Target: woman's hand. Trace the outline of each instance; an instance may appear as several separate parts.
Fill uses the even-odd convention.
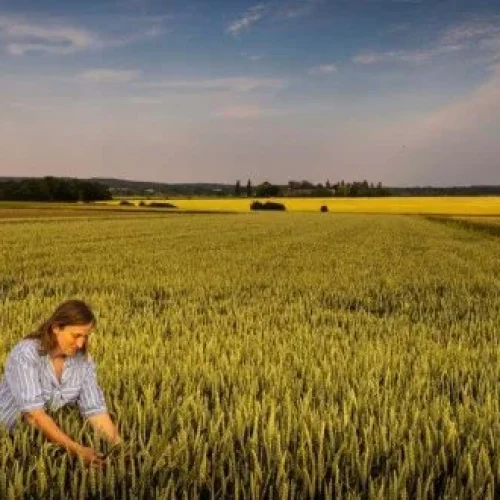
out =
[[[62,446],[71,454],[81,458],[85,463],[97,468],[105,466],[105,462],[101,454],[90,448],[81,445],[72,439],[60,429],[51,416],[46,413],[44,409],[37,409],[25,413],[25,417],[28,423],[41,431],[49,440]]]
[[[95,451],[93,448],[81,446],[77,452],[77,456],[83,460],[85,464],[89,465],[94,468],[100,468],[105,467],[106,463],[104,459],[104,455]]]

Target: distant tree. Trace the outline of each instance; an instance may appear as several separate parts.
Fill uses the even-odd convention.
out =
[[[241,195],[241,184],[239,180],[237,180],[235,186],[234,193],[236,197],[240,197]]]
[[[0,183],[0,199],[6,200],[33,201],[51,201],[74,202],[80,200],[84,201],[103,200],[111,199],[111,194],[108,187],[102,184],[95,182],[87,182],[74,179],[63,179],[48,176],[41,179],[26,179],[18,181],[12,181]]]
[[[349,186],[343,179],[334,187],[336,187],[335,192],[335,196],[340,197],[345,197],[349,195],[349,190],[350,192]]]
[[[257,197],[275,197],[280,196],[280,189],[278,185],[274,185],[266,181],[261,184],[261,185],[257,186],[256,191],[256,193],[255,193]]]
[[[251,180],[249,179],[248,179],[246,187],[246,196],[248,197],[252,197],[252,192],[253,192]]]
[[[300,184],[301,189],[310,189],[314,188],[314,185],[310,182],[306,180],[302,180]]]
[[[325,184],[325,186],[327,189],[331,189],[331,187],[329,179],[328,178]]]
[[[106,186],[97,182],[88,182],[82,181],[76,184],[79,195],[79,200],[86,202],[101,200],[108,200],[112,198],[111,194]]]

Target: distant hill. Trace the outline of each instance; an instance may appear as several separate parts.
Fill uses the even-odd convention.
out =
[[[97,182],[109,187],[110,191],[118,195],[156,195],[177,196],[226,195],[234,193],[234,185],[218,183],[171,183],[171,184],[155,182],[126,180],[124,179],[91,177],[87,179],[77,179],[83,181]],[[26,180],[34,177],[0,177],[0,182]],[[69,177],[60,177],[64,179],[72,179]]]
[[[233,189],[233,185],[217,183],[164,183],[141,181],[135,181],[111,178],[91,178],[90,180],[104,184],[111,188],[120,189],[120,188],[129,189],[151,189],[156,191],[169,190],[174,187],[175,188],[195,189],[198,188],[211,190],[218,189],[225,189],[229,188]]]

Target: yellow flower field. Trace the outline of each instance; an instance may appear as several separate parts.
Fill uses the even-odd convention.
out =
[[[330,212],[349,213],[432,214],[455,215],[500,215],[500,197],[390,197],[388,198],[284,198],[270,199],[261,201],[275,201],[285,204],[287,211],[298,212],[319,212],[321,205],[327,205]],[[220,199],[179,199],[157,200],[171,203],[184,210],[201,210],[250,212],[250,204],[257,198],[227,199]],[[128,200],[138,205],[139,200]],[[119,200],[114,200],[111,204],[119,204]],[[148,204],[149,200],[141,200]]]

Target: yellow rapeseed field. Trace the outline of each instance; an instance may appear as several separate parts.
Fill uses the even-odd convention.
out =
[[[385,198],[294,198],[259,199],[261,201],[275,201],[284,204],[287,210],[293,212],[314,212],[319,211],[322,205],[326,205],[330,211],[344,213],[370,213],[415,214],[471,215],[500,215],[500,197],[389,197]],[[172,203],[181,209],[186,210],[230,211],[245,212],[250,211],[250,203],[258,198],[230,199],[219,198],[221,199],[183,199],[153,200]],[[147,204],[148,200],[129,200],[136,204],[142,201]],[[110,204],[118,204],[120,201],[115,200]]]

